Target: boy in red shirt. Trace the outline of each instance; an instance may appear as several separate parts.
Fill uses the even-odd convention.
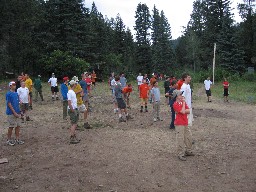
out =
[[[229,87],[229,83],[225,77],[224,79],[223,86],[224,90],[224,94],[223,92],[224,98],[224,102],[228,102],[228,97],[229,93],[228,89]]]
[[[148,85],[146,81],[146,79],[143,79],[142,83],[139,88],[140,92],[141,104],[141,108],[140,112],[143,112],[143,105],[145,105],[145,112],[148,112],[147,107],[147,103],[149,95],[149,90],[150,90]]]
[[[129,84],[128,85],[124,87],[122,91],[124,98],[125,102],[126,100],[127,108],[132,108],[130,107],[129,98],[130,94],[132,91],[132,86],[133,85]]]
[[[190,110],[185,101],[185,99],[182,95],[183,91],[177,90],[173,90],[173,95],[174,99],[176,96],[176,100],[173,105],[173,108],[176,114],[175,121],[174,120],[176,135],[176,139],[178,155],[178,158],[183,161],[187,161],[185,156],[195,156],[192,152],[192,137],[190,129],[188,126],[188,119],[187,114],[189,114]]]

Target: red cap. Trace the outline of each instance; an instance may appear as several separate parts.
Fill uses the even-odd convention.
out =
[[[67,77],[63,77],[63,81],[66,81],[70,79]]]

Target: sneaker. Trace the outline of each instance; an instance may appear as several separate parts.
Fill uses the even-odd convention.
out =
[[[24,144],[24,141],[20,140],[15,140],[15,144],[16,143],[20,145]]]
[[[159,121],[163,121],[163,118],[162,120],[159,116],[157,119]]]
[[[59,97],[56,97],[56,100],[59,100]]]
[[[52,97],[52,101],[56,100],[54,99],[56,98]]]
[[[84,128],[87,129],[91,129],[92,128],[87,121],[85,124],[84,122]]]
[[[194,156],[196,155],[192,152],[186,151],[185,154],[187,156]]]
[[[7,140],[6,144],[12,146],[16,145],[14,144],[16,143],[11,140]]]
[[[134,118],[132,116],[128,114],[126,117],[127,120],[132,119]]]
[[[80,142],[80,141],[77,140],[76,137],[72,136],[70,138],[70,144],[76,144]]]
[[[157,120],[155,117],[154,119],[153,119],[155,123]]]
[[[141,109],[140,111],[142,114],[143,110],[143,109]]]
[[[186,161],[186,160],[185,156],[181,155],[177,157],[182,161]]]
[[[125,121],[127,120],[122,117],[120,117],[119,120],[119,122],[127,122]]]
[[[28,115],[26,118],[26,121],[32,121]]]
[[[29,109],[32,110],[33,110],[32,106],[29,106]]]

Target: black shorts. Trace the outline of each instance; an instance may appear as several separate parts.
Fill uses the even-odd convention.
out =
[[[97,82],[92,82],[92,85],[95,85],[96,83]]]
[[[123,109],[127,108],[126,107],[126,105],[123,99],[122,98],[118,98],[116,99],[117,101],[118,108]]]
[[[228,89],[224,89],[224,94],[222,95],[227,96],[229,95]]]
[[[53,87],[55,86],[51,86],[51,91],[52,93],[57,92],[59,92],[58,86]]]
[[[211,90],[209,89],[210,90],[206,90],[206,94],[207,96],[211,96]]]

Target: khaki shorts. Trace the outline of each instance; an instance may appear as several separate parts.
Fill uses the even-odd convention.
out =
[[[83,104],[81,105],[79,105],[78,108],[79,113],[83,113],[87,110],[85,105]]]
[[[71,124],[74,125],[72,124],[77,124],[79,119],[79,114],[78,109],[75,109],[73,113],[71,110],[68,110],[68,115],[70,116]]]
[[[141,102],[143,103],[147,103],[148,102],[148,98],[141,98]]]
[[[27,103],[24,103],[20,104],[21,111],[29,110],[29,104]]]
[[[21,119],[16,117],[13,115],[8,115],[7,120],[9,124],[10,129],[11,128],[14,127],[20,127],[21,125]]]

